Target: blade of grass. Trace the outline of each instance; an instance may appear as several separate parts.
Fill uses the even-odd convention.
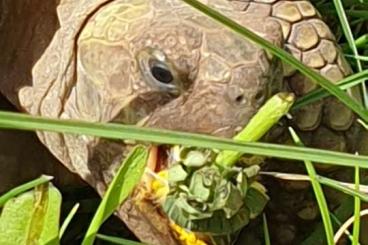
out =
[[[368,43],[368,34],[363,34],[365,35],[362,35],[356,39],[354,43],[355,43],[356,48],[361,48],[367,45]],[[365,16],[368,20],[368,11],[365,11],[366,16]]]
[[[59,238],[61,239],[65,231],[79,208],[80,204],[78,203],[76,203],[71,210],[65,219],[59,231]]]
[[[328,245],[334,245],[334,239],[333,235],[334,235],[333,227],[331,221],[327,204],[322,188],[319,182],[317,181],[316,176],[317,174],[312,163],[309,161],[304,161],[311,182],[317,201],[320,211],[325,230],[327,242]],[[295,143],[300,146],[303,146],[303,144],[298,136],[295,131],[291,128],[289,128],[289,130]]]
[[[343,5],[341,1],[342,0],[333,0],[336,10],[338,16],[345,36],[350,47],[355,57],[359,55],[352,32],[350,28],[349,22],[346,16]],[[367,90],[365,84],[363,83],[361,87],[362,94],[363,96],[363,101],[366,109],[367,107],[368,109],[368,105]],[[363,70],[361,62],[357,58],[356,63],[359,73]]]
[[[51,176],[47,176],[43,175],[43,176],[31,181],[16,187],[4,194],[0,197],[0,208],[9,200],[18,195],[35,187],[48,182],[54,178]]]
[[[363,61],[368,61],[368,56],[364,56],[358,55],[359,56],[349,55],[345,55],[346,57],[351,58],[352,58]]]
[[[325,234],[324,226],[323,226],[322,222],[318,224],[312,234],[309,235],[305,240],[301,242],[301,245],[322,245],[326,244],[325,238],[324,234]],[[338,208],[334,210],[334,214],[338,220],[345,220],[349,218],[353,212],[353,198],[347,197]],[[334,223],[334,228],[337,229],[341,225]]]
[[[123,245],[146,245],[143,243],[132,241],[129,240],[116,237],[109,236],[101,234],[97,234],[97,238],[98,238],[104,241],[109,242],[116,244]]]
[[[343,185],[347,183],[341,183],[338,181],[324,177],[320,176],[318,177],[318,181],[322,184],[330,187],[343,192],[346,194],[353,196],[362,200],[363,201],[368,202],[368,195],[356,190],[346,186]]]
[[[303,147],[282,145],[256,142],[235,142],[234,140],[205,135],[172,131],[160,129],[148,128],[111,123],[96,123],[57,119],[51,119],[31,116],[19,113],[5,112],[0,111],[0,128],[30,130],[28,131],[42,130],[63,133],[67,133],[88,135],[113,139],[135,140],[155,143],[180,145],[225,150],[236,151],[248,154],[259,155],[294,160],[305,160],[328,164],[332,164],[336,166],[342,166],[368,168],[368,156],[357,155]]]
[[[353,216],[354,217],[350,217],[340,228],[336,233],[334,239],[335,243],[337,244],[340,239],[345,231],[345,229],[346,231],[353,222],[354,224],[355,217]],[[362,216],[367,216],[368,214],[368,209],[360,211],[359,215]]]
[[[331,217],[335,216],[337,220],[347,220],[353,214],[354,206],[354,198],[347,196],[347,197],[341,204],[337,209],[335,209],[333,215],[331,212]],[[322,224],[318,224],[311,235],[306,238],[301,244],[304,245],[317,245],[321,244],[321,245],[325,244],[325,241],[324,241],[322,236],[324,232],[323,226]],[[361,178],[361,183],[368,183],[368,178],[366,177]],[[341,226],[338,222],[336,226],[336,220],[333,225],[335,229],[337,229]]]
[[[344,224],[333,214],[332,214],[330,215],[333,221],[340,227]],[[349,231],[350,230],[345,230],[344,232],[347,237],[348,237],[351,242],[353,241],[353,237]]]
[[[326,90],[322,88],[318,88],[318,89],[312,91],[302,97],[298,98],[292,108],[292,110],[296,110],[301,108],[302,107],[319,100],[331,95]],[[360,72],[347,77],[337,83],[337,84],[341,89],[345,90],[349,88],[353,87],[364,82],[368,77],[368,70],[367,70]]]
[[[145,147],[141,146],[135,147],[124,161],[114,177],[107,190],[95,214],[83,240],[82,245],[92,245],[95,239],[97,233],[100,227],[106,220],[128,197],[136,185],[140,180],[144,172],[148,156],[148,151]]]
[[[316,180],[321,184],[337,190],[354,197],[357,197],[363,201],[368,202],[368,186],[366,185],[359,185],[360,191],[356,191],[353,185],[355,185],[354,184],[343,182],[338,181],[318,175],[316,175]],[[273,176],[271,177],[292,181],[310,181],[310,179],[307,175],[295,174],[284,173],[274,172],[265,172],[261,171],[260,174],[262,175]],[[366,191],[362,192],[362,188],[366,189],[364,190]]]
[[[364,10],[348,10],[347,9],[346,14],[352,17],[364,19],[368,19],[368,11]]]
[[[181,0],[204,14],[220,23],[233,31],[250,40],[279,58],[283,61],[290,65],[298,70],[307,77],[328,91],[337,98],[348,107],[359,115],[364,121],[368,121],[368,113],[363,106],[358,103],[351,98],[343,91],[324,77],[318,73],[311,69],[307,67],[290,54],[284,50],[277,47],[268,41],[262,38],[248,29],[221,14],[217,11],[212,9],[196,0]]]
[[[262,217],[263,219],[263,228],[265,241],[265,245],[271,245],[271,243],[269,231],[268,227],[267,218],[265,213],[264,212]]]
[[[357,245],[359,244],[360,226],[360,219],[361,203],[360,199],[358,197],[354,197],[354,216],[353,235],[353,240],[352,245]],[[360,172],[359,167],[356,167],[355,170],[355,190],[359,192],[360,180]]]

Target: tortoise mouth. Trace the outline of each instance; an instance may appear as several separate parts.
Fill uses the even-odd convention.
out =
[[[168,168],[170,159],[170,149],[171,147],[167,145],[160,145],[158,146],[151,146],[149,156],[149,158],[147,162],[147,167],[154,172],[157,173]]]

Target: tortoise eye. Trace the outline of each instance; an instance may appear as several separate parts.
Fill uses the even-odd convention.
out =
[[[174,77],[170,70],[168,68],[161,64],[156,64],[151,67],[151,73],[154,78],[159,82],[165,84],[169,84],[173,83],[174,79]]]
[[[151,49],[147,49],[140,52],[138,56],[138,60],[140,69],[148,85],[149,85],[153,88],[163,92],[167,92],[171,94],[178,95],[182,92],[182,83],[177,72],[174,67],[162,52],[158,50]]]

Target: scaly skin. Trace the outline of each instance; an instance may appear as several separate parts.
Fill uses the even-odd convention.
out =
[[[289,67],[282,68],[280,62],[256,46],[210,20],[178,0],[78,0],[62,0],[58,9],[60,27],[46,51],[33,69],[33,86],[23,88],[19,93],[19,99],[22,107],[31,114],[52,117],[104,122],[110,121],[229,137],[233,136],[239,127],[244,125],[270,95],[276,91],[291,88],[299,97],[316,87]],[[317,11],[306,1],[285,1],[271,0],[245,1],[208,0],[203,1],[267,39],[279,47],[284,47],[300,60],[334,82],[349,74],[350,69],[340,52],[328,27],[320,20]],[[38,133],[41,140],[60,161],[72,171],[77,173],[102,194],[105,190],[124,154],[125,144],[90,137],[65,135],[53,133]],[[345,134],[352,124],[354,115],[333,99],[329,99],[304,108],[295,114],[294,122],[305,135],[311,145],[345,151],[347,144]],[[142,241],[152,244],[177,244],[168,226],[168,222],[149,201],[142,200],[135,202],[133,197],[119,211],[120,216]],[[150,58],[156,60],[162,59],[173,75],[172,88],[159,83],[153,79],[149,69],[145,69]],[[321,137],[328,138],[327,144],[320,141]],[[11,96],[13,92],[3,91]]]

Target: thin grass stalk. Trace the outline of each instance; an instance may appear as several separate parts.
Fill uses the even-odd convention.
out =
[[[264,212],[262,216],[263,222],[263,229],[264,233],[265,245],[271,245],[271,242],[269,230],[268,226],[267,217],[265,213]]]
[[[80,204],[78,202],[77,205],[76,203],[68,214],[63,223],[59,231],[59,239],[61,239],[66,230],[76,213],[79,208]]]
[[[317,175],[316,171],[313,165],[310,161],[304,161],[308,175],[309,175],[310,179],[317,201],[320,211],[322,218],[323,224],[325,229],[325,233],[327,242],[328,245],[334,245],[334,233],[332,223],[330,218],[328,206],[321,186],[316,177]],[[289,128],[289,130],[295,143],[300,146],[303,146],[303,144],[298,136],[295,131],[291,128]]]
[[[352,245],[357,245],[359,244],[360,228],[360,218],[361,204],[361,200],[358,198],[360,197],[354,197],[354,216],[353,235],[353,240]],[[356,167],[355,170],[355,189],[358,193],[359,192],[360,180],[360,172],[359,167]]]
[[[292,110],[296,110],[302,108],[302,107],[307,105],[324,98],[331,95],[329,92],[322,88],[318,88],[297,99],[297,100],[292,108]],[[340,81],[336,84],[341,89],[345,90],[355,86],[364,82],[368,77],[368,70],[366,70],[349,76]]]
[[[206,135],[180,132],[160,129],[142,127],[112,123],[94,123],[82,121],[75,121],[59,119],[53,119],[31,116],[19,113],[5,112],[0,112],[0,128],[29,130],[30,131],[40,130],[81,135],[87,135],[113,139],[142,141],[163,144],[181,145],[224,150],[237,151],[245,154],[249,154],[273,157],[294,160],[305,160],[328,164],[332,164],[335,166],[342,166],[368,168],[368,156],[356,155],[345,153],[305,147],[292,146],[257,142],[237,142],[233,140]]]
[[[342,0],[333,0],[336,10],[338,16],[345,36],[348,42],[349,46],[353,53],[355,57],[359,56],[358,50],[356,46],[352,31],[351,31],[350,27],[349,22],[345,13],[343,5],[341,1]],[[368,108],[368,103],[367,90],[364,82],[363,84],[362,82],[361,89],[363,97],[363,102],[365,106],[365,108]],[[356,58],[356,64],[359,72],[363,71],[362,65],[360,60]]]

